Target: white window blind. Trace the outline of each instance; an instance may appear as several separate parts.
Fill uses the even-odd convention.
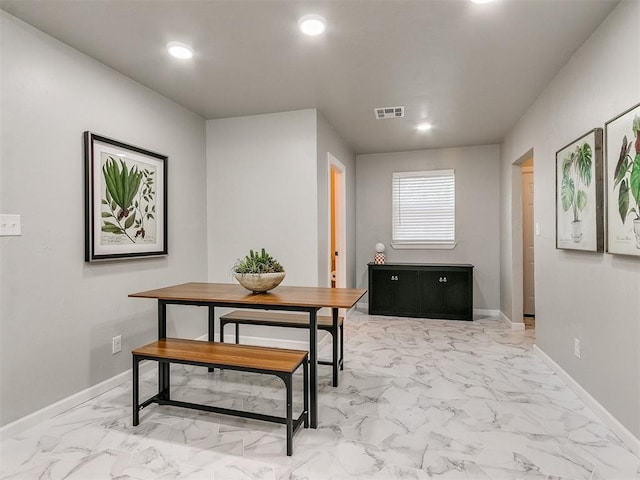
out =
[[[393,214],[392,243],[399,246],[412,244],[421,245],[433,245],[448,244],[453,245],[455,241],[455,182],[454,169],[414,172],[393,172],[392,189]]]

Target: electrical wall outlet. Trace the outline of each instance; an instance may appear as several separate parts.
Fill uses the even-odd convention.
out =
[[[122,348],[122,337],[123,336],[119,335],[112,338],[112,354],[115,354],[120,352]]]
[[[21,219],[20,215],[8,214],[0,214],[0,236],[21,236]]]
[[[581,357],[581,349],[580,340],[576,338],[574,338],[574,355],[578,358],[580,359]]]

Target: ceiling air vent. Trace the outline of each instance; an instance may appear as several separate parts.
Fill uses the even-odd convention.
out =
[[[400,118],[404,117],[404,106],[397,106],[395,107],[383,107],[374,109],[376,119]]]

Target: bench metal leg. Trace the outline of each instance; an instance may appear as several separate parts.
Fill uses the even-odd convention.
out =
[[[309,427],[309,388],[308,365],[308,358],[303,363],[303,401],[304,427],[307,428]]]
[[[235,326],[235,343],[238,344],[239,344],[239,323],[236,323]]]
[[[286,444],[287,456],[291,456],[293,453],[293,446],[292,442],[293,434],[293,404],[292,373],[283,377],[286,389]]]
[[[220,328],[219,339],[220,343],[224,343],[224,334],[226,323],[221,318],[220,323]]]
[[[132,369],[133,373],[133,397],[132,401],[133,409],[133,426],[137,426],[139,423],[139,363],[140,361],[137,356],[133,355],[133,365]]]
[[[159,361],[158,364],[159,371],[164,366],[163,373],[163,388],[159,390],[158,397],[164,400],[170,400],[170,368],[171,366],[169,362],[165,362]],[[213,371],[213,369],[210,370]]]
[[[338,388],[339,381],[338,377],[339,373],[339,359],[338,346],[339,342],[338,329],[338,310],[334,308],[332,311],[332,327],[331,332],[332,336],[333,358],[332,366],[333,370],[333,386]]]
[[[340,327],[340,370],[344,370],[344,321],[343,319],[343,323]]]

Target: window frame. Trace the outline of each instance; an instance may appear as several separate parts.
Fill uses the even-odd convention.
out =
[[[392,172],[392,190],[391,194],[392,212],[392,219],[391,246],[395,249],[451,249],[455,248],[457,244],[456,239],[456,206],[455,169],[435,169],[431,170]],[[396,231],[397,225],[396,221],[397,213],[399,208],[396,203],[399,195],[396,190],[396,185],[399,184],[401,178],[423,178],[446,177],[451,177],[453,202],[453,206],[452,210],[453,214],[453,234],[451,239],[442,240],[433,238],[429,239],[412,239],[402,240],[396,239]]]

